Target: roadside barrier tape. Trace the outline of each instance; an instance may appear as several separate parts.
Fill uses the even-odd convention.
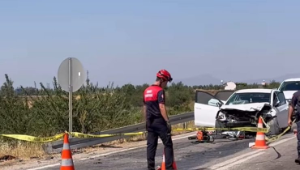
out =
[[[178,128],[171,131],[193,131],[197,130],[212,131],[218,130],[223,131],[239,131],[256,132],[262,132],[266,133],[269,132],[269,128],[265,128],[249,127],[244,127],[228,128],[212,128],[204,127],[201,127],[197,128],[187,128],[185,129],[181,128],[183,129]]]
[[[63,133],[50,137],[36,137],[27,135],[13,134],[0,134],[0,136],[2,136],[16,139],[21,140],[32,142],[50,142],[59,140],[63,138],[64,133]]]
[[[0,134],[0,136],[8,137],[9,138],[13,138],[19,140],[27,141],[32,142],[39,142],[43,143],[56,141],[62,139],[64,135],[64,133],[63,133],[50,137],[36,137],[28,135],[12,134]],[[145,132],[141,132],[125,133],[107,134],[94,135],[92,134],[86,134],[77,132],[73,132],[69,133],[70,132],[64,132],[67,133],[74,137],[81,138],[100,138],[118,136],[132,136],[141,135],[145,134]]]
[[[145,134],[145,132],[138,132],[128,133],[124,133],[108,134],[101,134],[99,135],[87,134],[76,132],[75,132],[68,133],[74,137],[81,138],[101,138],[105,137],[120,136],[132,136]]]
[[[200,130],[213,131],[217,130],[224,131],[235,131],[262,132],[266,133],[269,132],[270,127],[266,124],[264,120],[262,119],[267,128],[247,127],[224,128],[210,128],[206,127],[192,128],[178,128],[172,129],[172,132],[187,131],[195,131]],[[12,138],[19,140],[22,140],[32,142],[51,142],[55,141],[60,140],[63,138],[64,133],[63,133],[50,137],[36,137],[27,135],[13,134],[0,134],[0,136],[2,136]],[[64,132],[69,134],[73,137],[82,138],[100,138],[118,136],[131,136],[142,135],[148,133],[145,131],[141,132],[125,133],[105,134],[93,135],[95,134],[86,134],[77,132],[73,132],[69,133],[68,131]],[[288,129],[288,127],[282,134],[267,140],[276,140],[285,133]]]
[[[272,142],[276,141],[277,140],[282,136],[288,131],[289,131],[290,128],[291,130],[291,126],[288,126],[281,134],[273,136],[272,138],[265,137],[268,142],[266,143],[269,144]],[[295,123],[296,119],[292,122],[292,124]]]

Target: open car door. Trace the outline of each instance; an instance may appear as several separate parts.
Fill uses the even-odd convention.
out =
[[[214,95],[215,97],[216,98],[220,100],[224,103],[228,100],[228,98],[236,91],[234,90],[222,90],[224,91],[219,91]]]
[[[195,126],[206,127],[215,127],[216,117],[217,114],[219,110],[219,107],[224,103],[212,95],[206,92],[197,90],[196,92],[194,108],[194,116]]]

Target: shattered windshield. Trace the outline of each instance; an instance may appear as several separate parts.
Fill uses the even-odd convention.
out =
[[[271,93],[235,93],[228,99],[225,105],[236,105],[240,104],[255,103],[261,103],[266,102],[270,103],[270,99]]]
[[[296,91],[300,90],[300,82],[298,81],[290,81],[286,82],[283,82],[279,89],[281,91]]]

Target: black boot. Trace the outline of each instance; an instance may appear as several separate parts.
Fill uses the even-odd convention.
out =
[[[295,158],[295,163],[296,163],[300,164],[300,157],[296,159]]]

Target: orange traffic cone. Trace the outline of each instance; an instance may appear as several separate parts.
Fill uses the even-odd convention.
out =
[[[265,135],[264,132],[257,132],[256,138],[255,145],[250,148],[255,149],[266,149],[270,147],[266,145]],[[260,116],[258,124],[258,128],[263,128],[263,122],[261,117]]]
[[[74,166],[71,152],[69,144],[69,135],[66,133],[65,132],[64,139],[63,148],[61,157],[62,159],[61,166],[60,170],[75,170]]]
[[[293,132],[295,136],[297,136],[297,132],[298,134],[297,129],[293,129]]]
[[[165,159],[165,153],[163,153],[163,160],[161,166],[158,170],[166,170]],[[174,158],[173,157],[173,162],[172,166],[174,170],[177,170],[177,166]]]

